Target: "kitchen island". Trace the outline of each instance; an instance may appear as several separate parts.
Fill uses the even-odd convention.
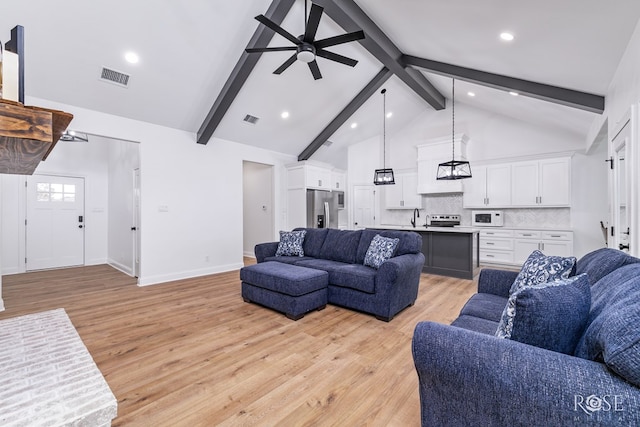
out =
[[[427,227],[395,226],[391,225],[376,227],[380,229],[393,230],[414,231],[422,235],[422,251],[425,256],[425,264],[422,272],[472,280],[477,273],[479,268],[479,260],[478,231],[470,227]]]

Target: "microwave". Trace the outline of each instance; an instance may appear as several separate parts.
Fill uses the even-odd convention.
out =
[[[472,226],[487,227],[499,227],[503,226],[503,211],[472,211]]]

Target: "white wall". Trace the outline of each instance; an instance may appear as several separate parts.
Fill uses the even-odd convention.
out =
[[[243,162],[243,252],[245,256],[254,257],[254,249],[256,244],[265,242],[272,241],[274,236],[273,221],[274,214],[273,209],[273,166],[252,162]]]
[[[85,192],[85,265],[104,264],[107,259],[107,199],[108,179],[107,146],[99,143],[73,142],[60,141],[47,159],[36,168],[35,174],[49,174],[84,178]],[[25,228],[26,208],[25,189],[26,175],[5,175],[0,177],[3,183],[3,209],[2,250],[4,257],[2,273],[8,274],[25,272]]]
[[[295,157],[215,138],[206,145],[197,144],[195,134],[45,100],[27,97],[27,104],[69,111],[75,116],[71,126],[89,133],[113,138],[140,142],[141,196],[141,269],[139,284],[146,285],[236,269],[243,265],[242,230],[242,164],[244,160],[274,165],[274,188],[284,189],[285,164],[296,162]],[[286,216],[283,190],[275,193],[275,229],[284,229]]]
[[[113,266],[130,275],[134,275],[134,242],[135,234],[130,230],[133,224],[134,208],[134,170],[140,166],[139,153],[139,144],[127,141],[117,140],[107,140],[108,152],[108,263]]]

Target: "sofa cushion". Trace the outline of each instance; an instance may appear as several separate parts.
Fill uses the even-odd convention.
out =
[[[326,272],[330,273],[342,267],[350,264],[337,261],[328,260],[322,259],[316,259],[310,258],[312,259],[299,260],[301,261],[295,263],[295,265],[310,268],[326,271]]]
[[[343,262],[353,264],[356,260],[356,253],[362,232],[362,230],[354,230],[350,231],[346,230],[329,229],[319,254],[319,257],[324,259]]]
[[[422,237],[419,233],[407,231],[387,230],[366,229],[362,231],[362,235],[357,250],[356,263],[360,264],[364,264],[364,260],[367,251],[373,238],[378,234],[383,237],[394,238],[398,238],[399,242],[396,251],[395,256],[399,256],[407,254],[415,254],[422,251]]]
[[[295,228],[294,231],[300,231],[304,230],[306,233],[303,243],[303,247],[304,253],[307,256],[316,258],[320,257],[320,252],[325,239],[329,230],[328,228]]]
[[[289,265],[277,262],[262,262],[264,263],[254,264],[240,269],[240,278],[242,282],[250,284],[254,286],[283,294],[293,296],[301,296],[327,287],[328,281],[327,273],[319,270]]]
[[[508,298],[492,294],[484,293],[477,293],[472,296],[461,310],[460,315],[465,315],[477,317],[497,322],[501,320],[502,313],[507,303]],[[490,333],[494,334],[495,330]]]
[[[631,256],[621,251],[610,248],[602,248],[584,255],[581,259],[577,261],[576,270],[576,274],[587,273],[591,285],[595,284],[599,280],[613,271],[625,265],[636,263],[640,263],[640,259]]]
[[[520,288],[510,296],[504,310],[496,333],[497,337],[510,339],[553,351],[569,354],[573,353],[588,321],[591,299],[590,286],[586,274],[570,278],[525,286]]]
[[[565,279],[569,277],[575,265],[576,257],[545,256],[541,251],[536,250],[532,252],[524,263],[510,290],[509,294],[512,294],[522,287],[561,279]]]
[[[469,330],[486,334],[491,335],[495,334],[496,330],[498,326],[498,322],[467,315],[461,315],[451,323],[451,325],[457,327]]]
[[[612,370],[636,386],[640,386],[640,319],[640,264],[635,263],[621,267],[602,278],[592,286],[592,305],[588,325],[575,351],[576,356],[605,363]]]
[[[399,240],[398,238],[381,237],[378,233],[372,240],[365,256],[363,264],[370,267],[377,269],[382,265],[382,263],[391,258],[394,254],[397,248]]]
[[[306,232],[304,229],[300,231],[292,231],[290,232],[280,231],[280,239],[277,250],[275,256],[297,256],[304,257],[304,252],[302,244],[304,240]]]
[[[375,281],[377,270],[367,266],[356,264],[352,264],[348,265],[342,266],[330,272],[329,277],[329,284],[342,287],[354,289],[363,292],[371,294],[375,293]]]
[[[304,256],[305,257],[295,256],[273,256],[269,257],[265,257],[264,262],[272,261],[284,263],[289,264],[295,264],[299,262],[300,261],[313,259],[315,259],[310,257]]]

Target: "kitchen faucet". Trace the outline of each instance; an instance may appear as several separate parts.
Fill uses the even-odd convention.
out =
[[[415,228],[416,226],[416,217],[420,218],[419,211],[416,207],[413,212],[413,219],[410,221],[413,227]]]

